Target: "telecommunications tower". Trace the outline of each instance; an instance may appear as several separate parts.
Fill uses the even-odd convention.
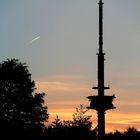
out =
[[[105,133],[105,112],[110,109],[114,109],[117,107],[114,107],[112,103],[114,98],[116,98],[115,95],[109,96],[111,95],[105,95],[105,90],[111,88],[108,86],[107,88],[104,84],[104,61],[105,61],[104,57],[105,53],[103,51],[103,4],[105,4],[101,1],[103,0],[99,0],[99,32],[99,49],[97,54],[98,58],[98,86],[92,88],[95,89],[98,91],[98,95],[90,96],[86,97],[88,98],[90,102],[90,106],[86,108],[91,109],[93,109],[97,111],[98,117],[98,140],[106,140],[104,139]]]

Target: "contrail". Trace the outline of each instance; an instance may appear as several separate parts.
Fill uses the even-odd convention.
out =
[[[31,44],[40,38],[40,36],[39,36],[35,38],[30,41],[30,45]]]

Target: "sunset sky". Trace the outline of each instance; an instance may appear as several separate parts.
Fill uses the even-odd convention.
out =
[[[98,50],[98,0],[0,0],[0,60],[2,61],[8,58],[17,58],[22,62],[26,62],[33,79],[36,83],[37,91],[46,93],[45,99],[50,116],[50,121],[54,119],[57,114],[62,119],[68,120],[72,119],[72,115],[75,111],[75,108],[82,104],[86,107],[90,105],[86,98],[87,96],[97,94],[97,91],[92,90],[92,87],[97,85],[97,58],[96,54]],[[105,93],[109,95],[115,94],[117,98],[115,99],[114,104],[117,107],[116,110],[111,110],[106,113],[106,131],[121,130],[125,130],[128,126],[133,126],[140,130],[140,13],[140,0],[104,0],[104,49],[106,61],[105,62],[105,81],[106,85],[110,85],[111,89]],[[87,114],[92,115],[93,127],[96,126],[97,115],[95,110],[89,110]]]

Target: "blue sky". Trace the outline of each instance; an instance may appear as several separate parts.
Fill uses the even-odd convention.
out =
[[[39,91],[45,91],[47,94],[46,100],[50,113],[54,116],[58,114],[63,117],[65,113],[67,119],[74,112],[74,108],[80,104],[88,104],[86,96],[97,93],[90,88],[97,83],[97,58],[96,54],[98,50],[98,0],[19,0],[0,0],[0,60],[2,61],[8,58],[17,58],[22,62],[26,62],[32,75],[32,77],[36,82]],[[124,121],[124,126],[133,125],[140,128],[140,115],[139,111],[140,105],[140,58],[140,13],[139,15],[140,4],[140,0],[104,0],[104,50],[106,54],[105,71],[106,85],[110,84],[111,88],[106,94],[114,94],[118,97],[114,103],[117,107],[117,109],[107,113],[107,117],[108,127],[111,127],[112,129],[119,128],[119,122]],[[113,119],[113,113],[114,115],[114,120],[110,120],[110,113]],[[112,123],[116,120],[116,124]]]

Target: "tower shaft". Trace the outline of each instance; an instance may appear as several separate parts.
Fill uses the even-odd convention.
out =
[[[100,103],[101,104],[102,102],[101,101],[104,96],[104,60],[103,45],[103,4],[102,0],[100,0],[98,4],[99,4],[99,53],[97,54],[98,56],[98,96],[101,98]],[[105,111],[101,108],[99,108],[98,113],[98,138],[99,140],[103,140],[104,139],[105,131]]]
[[[99,4],[98,2],[99,6],[99,51],[97,55],[98,55],[98,95],[102,97],[103,95],[104,97],[104,60],[103,45],[103,5],[102,0],[100,0]]]

